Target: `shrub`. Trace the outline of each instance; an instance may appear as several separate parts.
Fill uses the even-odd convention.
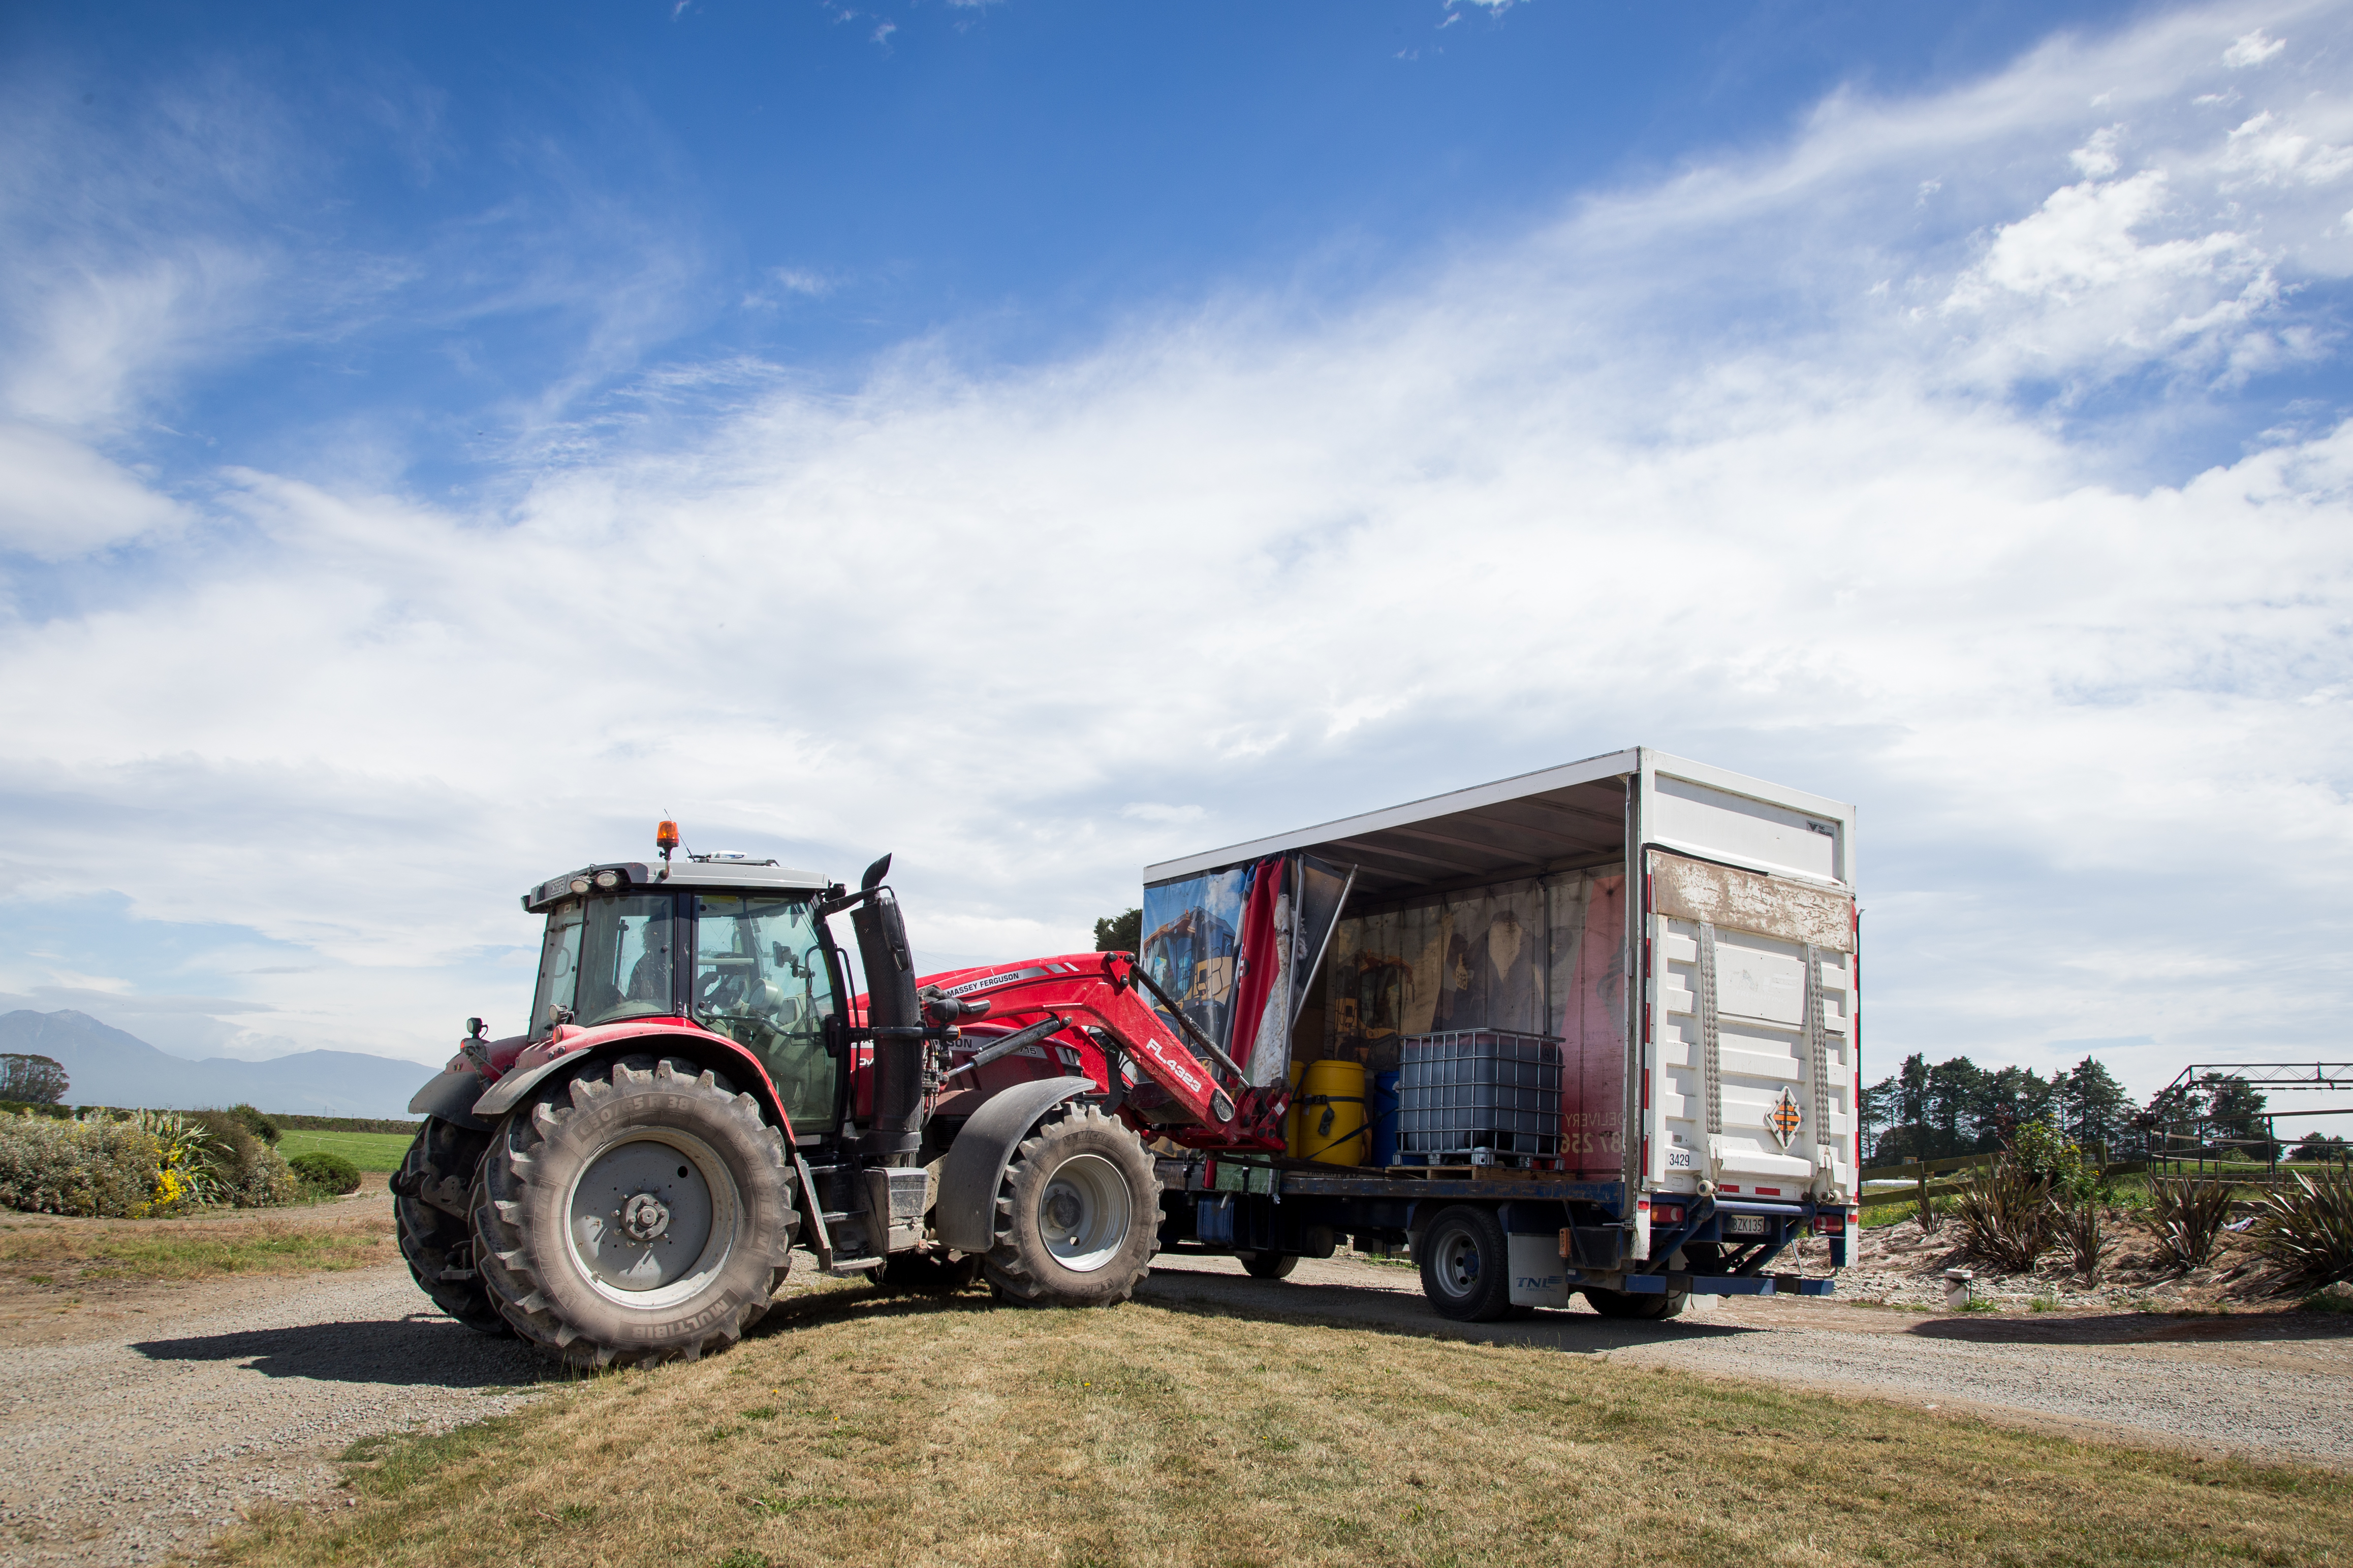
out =
[[[2258,1249],[2284,1268],[2290,1284],[2313,1287],[2353,1279],[2353,1179],[2339,1173],[2294,1173],[2294,1187],[2273,1190],[2260,1203],[2252,1236]]]
[[[2151,1219],[2157,1229],[2161,1251],[2168,1264],[2181,1273],[2203,1267],[2211,1258],[2217,1235],[2229,1214],[2231,1187],[2223,1182],[2195,1177],[2169,1178],[2153,1177],[2149,1183]]]
[[[246,1207],[271,1206],[294,1201],[301,1194],[298,1181],[283,1156],[253,1131],[244,1115],[237,1110],[207,1110],[187,1113],[189,1121],[206,1129],[212,1142],[205,1162],[213,1201]]]
[[[240,1103],[230,1108],[230,1113],[240,1120],[248,1131],[273,1148],[280,1142],[281,1135],[280,1129],[271,1119],[249,1104]]]
[[[138,1121],[106,1118],[62,1121],[29,1114],[0,1115],[0,1205],[30,1212],[124,1218],[151,1213],[158,1194],[158,1179],[164,1167],[164,1150],[154,1131]]]
[[[2071,1251],[2073,1266],[2087,1288],[2095,1283],[2110,1240],[2103,1211],[2095,1201],[2085,1201],[2063,1212],[2058,1224],[2061,1237]]]
[[[262,1144],[250,1161],[240,1171],[234,1184],[224,1190],[222,1200],[241,1208],[274,1206],[293,1203],[301,1196],[301,1183],[286,1158],[272,1148]]]
[[[2008,1152],[2031,1177],[2046,1184],[2053,1200],[2071,1210],[2107,1195],[2105,1182],[2098,1167],[2085,1158],[2082,1150],[2047,1122],[2031,1121],[2018,1127]]]
[[[2046,1184],[2035,1178],[2020,1161],[2007,1153],[1989,1166],[1977,1167],[1957,1196],[1956,1210],[1964,1251],[1971,1257],[2011,1273],[2031,1273],[2056,1239],[2060,1217]]]
[[[143,1213],[151,1215],[175,1213],[217,1201],[225,1187],[221,1168],[227,1157],[213,1129],[198,1116],[167,1111],[138,1111],[130,1120],[130,1124],[143,1130],[157,1142],[157,1163],[152,1194]]]
[[[333,1194],[347,1194],[356,1191],[361,1182],[361,1173],[353,1163],[342,1156],[331,1152],[319,1152],[296,1154],[289,1163],[295,1175],[308,1184]]]

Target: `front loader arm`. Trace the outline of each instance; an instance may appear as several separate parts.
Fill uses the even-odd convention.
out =
[[[1036,960],[925,978],[923,984],[965,1002],[987,1002],[991,1023],[1033,1024],[1050,1015],[1061,1018],[1075,1041],[1080,1031],[1095,1031],[1162,1089],[1187,1120],[1151,1121],[1123,1105],[1121,1117],[1147,1135],[1165,1136],[1187,1147],[1280,1151],[1284,1145],[1281,1121],[1288,1101],[1288,1084],[1256,1089],[1241,1082],[1227,1061],[1215,1068],[1202,1060],[1163,1022],[1140,992],[1131,954],[1113,952],[1054,960]]]

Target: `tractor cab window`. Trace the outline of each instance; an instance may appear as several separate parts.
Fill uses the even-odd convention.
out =
[[[837,1006],[822,942],[808,898],[697,896],[695,951],[689,1001],[696,1020],[753,1050],[765,1064],[796,1131],[823,1131],[834,1121],[837,1063],[825,1050],[824,1020]]]
[[[549,913],[529,1030],[532,1039],[545,1039],[552,1032],[555,1023],[551,1009],[573,1010],[575,1005],[585,911],[579,900],[565,901]]]
[[[672,969],[674,896],[663,894],[591,898],[586,904],[575,1013],[576,1024],[586,1026],[652,1016],[677,1016],[680,1010],[673,996]]]

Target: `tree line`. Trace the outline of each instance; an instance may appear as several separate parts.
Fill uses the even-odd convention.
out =
[[[2083,1148],[2105,1147],[2112,1158],[2147,1152],[2154,1134],[2171,1133],[2178,1152],[2184,1135],[2232,1158],[2269,1160],[2285,1146],[2272,1143],[2263,1116],[2267,1098],[2242,1079],[2211,1071],[2191,1083],[2168,1086],[2143,1107],[2092,1056],[2045,1079],[2032,1069],[2016,1067],[1980,1068],[1965,1056],[1933,1064],[1921,1053],[1905,1058],[1895,1073],[1863,1090],[1863,1141],[1873,1165],[1992,1152],[2008,1146],[2021,1125],[2046,1123]],[[2289,1157],[2337,1159],[2345,1141],[2313,1132],[2299,1143]]]

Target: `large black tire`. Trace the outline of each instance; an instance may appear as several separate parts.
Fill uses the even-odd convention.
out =
[[[1152,1160],[1134,1133],[1094,1106],[1064,1104],[1048,1114],[1020,1142],[1008,1166],[995,1202],[995,1246],[984,1258],[984,1270],[1000,1298],[1021,1304],[1067,1307],[1108,1305],[1128,1300],[1158,1249],[1159,1187]]]
[[[1681,1315],[1689,1299],[1688,1292],[1636,1293],[1588,1288],[1583,1292],[1589,1305],[1600,1315],[1616,1319],[1648,1321],[1668,1320]]]
[[[466,1326],[496,1337],[509,1334],[512,1330],[490,1300],[475,1268],[469,1195],[490,1137],[438,1118],[428,1118],[393,1178],[397,1245],[417,1284],[441,1310]]]
[[[1442,1209],[1415,1241],[1424,1294],[1441,1316],[1459,1321],[1491,1322],[1512,1316],[1507,1241],[1500,1222],[1490,1208],[1463,1205]]]
[[[592,1062],[563,1080],[545,1084],[504,1121],[484,1160],[474,1221],[480,1274],[492,1301],[521,1335],[540,1350],[569,1363],[597,1366],[690,1361],[731,1344],[766,1310],[786,1268],[797,1223],[794,1178],[783,1140],[752,1097],[685,1061],[634,1057],[617,1062]]]
[[[932,1295],[952,1295],[976,1283],[981,1275],[981,1258],[967,1255],[951,1260],[944,1254],[904,1252],[892,1255],[881,1273],[882,1284],[889,1289]]]
[[[1286,1279],[1293,1273],[1299,1260],[1297,1255],[1262,1251],[1240,1255],[1247,1273],[1256,1279],[1272,1280]]]

